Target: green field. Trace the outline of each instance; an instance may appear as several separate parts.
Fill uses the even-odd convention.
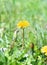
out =
[[[47,0],[0,0],[0,65],[47,65]],[[27,22],[26,21],[29,23],[29,26],[25,27],[23,27],[27,25],[28,24],[24,24],[23,21]],[[22,24],[19,25],[21,26],[20,29],[17,25],[21,20]],[[40,50],[44,47],[45,47],[42,51]]]

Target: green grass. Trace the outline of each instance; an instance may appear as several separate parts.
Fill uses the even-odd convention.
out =
[[[40,50],[42,46],[47,45],[47,0],[0,0],[0,50],[1,48],[0,53],[0,65],[32,65],[30,64],[35,65],[47,65],[47,62],[46,63],[45,59],[47,60],[47,56],[46,56],[43,54],[41,54]],[[30,26],[26,28],[25,27],[24,36],[25,34],[24,38],[25,36],[24,40],[25,42],[25,46],[23,50],[22,47],[22,29],[18,29],[17,27],[17,23],[20,21],[21,21],[23,20],[27,20],[30,24]],[[16,35],[18,36],[15,38],[12,36],[14,36],[14,32],[17,30],[19,30],[19,31]],[[34,48],[33,51],[31,47],[30,49],[30,44],[34,43],[32,44],[34,44]],[[4,51],[4,47],[5,49],[6,47],[6,51]],[[27,57],[24,56],[27,54]],[[14,44],[14,45],[11,44],[15,43]],[[12,39],[14,38],[14,40]],[[1,49],[2,47],[3,49]],[[12,47],[14,48],[11,48]]]

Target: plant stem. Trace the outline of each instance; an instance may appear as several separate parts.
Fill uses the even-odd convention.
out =
[[[22,33],[23,37],[23,42],[22,47],[24,47],[24,27],[23,29],[23,35]]]

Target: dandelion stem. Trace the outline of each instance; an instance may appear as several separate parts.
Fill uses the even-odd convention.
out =
[[[23,29],[23,35],[22,33],[23,37],[23,42],[22,47],[24,47],[24,27]]]

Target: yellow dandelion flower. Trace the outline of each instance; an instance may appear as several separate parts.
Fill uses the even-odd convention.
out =
[[[17,27],[22,28],[28,27],[29,26],[29,22],[25,20],[21,21],[17,24]]]
[[[41,52],[45,54],[46,56],[47,54],[47,46],[45,46],[41,48]]]

